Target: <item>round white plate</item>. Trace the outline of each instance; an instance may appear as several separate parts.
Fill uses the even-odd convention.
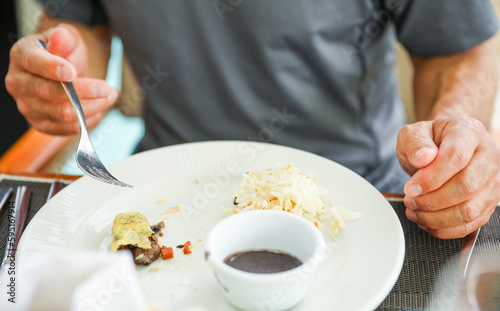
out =
[[[136,268],[149,304],[161,310],[177,310],[200,305],[209,310],[236,310],[222,298],[211,268],[203,258],[203,240],[209,229],[219,220],[228,216],[221,209],[232,206],[236,188],[242,179],[241,173],[251,170],[262,170],[276,165],[293,163],[304,174],[315,177],[318,184],[327,188],[329,192],[326,199],[351,211],[362,213],[362,218],[353,222],[334,240],[327,238],[329,255],[320,267],[304,301],[292,310],[373,310],[380,304],[394,286],[402,267],[404,256],[404,237],[400,223],[390,204],[376,189],[358,175],[338,164],[317,155],[291,148],[262,143],[231,141],[184,144],[152,150],[135,155],[109,166],[109,170],[119,179],[134,185],[133,189],[113,186],[85,177],[73,182],[45,205],[36,215],[24,232],[17,251],[19,258],[35,256],[63,250],[95,250],[104,252],[114,218],[117,213],[137,210],[144,214],[152,225],[164,219],[166,226],[161,244],[174,247],[175,258],[168,260],[158,260],[149,266]],[[193,244],[192,254],[186,255],[176,246],[188,240]],[[171,213],[169,208],[180,206],[180,211]],[[267,306],[259,306],[265,311]]]

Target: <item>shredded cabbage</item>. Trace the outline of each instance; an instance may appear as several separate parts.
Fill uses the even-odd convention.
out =
[[[235,203],[236,207],[230,210],[235,213],[249,210],[262,209],[280,210],[293,213],[302,217],[312,222],[318,227],[322,227],[324,223],[328,223],[332,236],[337,236],[346,226],[346,222],[360,218],[362,214],[347,211],[344,207],[335,207],[332,203],[323,201],[321,197],[327,193],[326,189],[317,185],[314,178],[302,174],[292,163],[284,167],[277,166],[260,172],[249,171],[243,175],[243,180],[237,189]]]

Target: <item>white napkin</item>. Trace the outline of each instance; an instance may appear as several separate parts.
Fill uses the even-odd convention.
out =
[[[7,300],[12,296],[5,296],[5,289],[10,280],[10,276],[3,272],[0,277],[1,281],[0,310],[64,311],[103,310],[117,311],[130,310],[147,310],[147,305],[137,275],[135,265],[130,254],[119,252],[106,254],[94,252],[69,251],[38,257],[33,260],[24,260],[16,263],[15,286],[15,304]]]

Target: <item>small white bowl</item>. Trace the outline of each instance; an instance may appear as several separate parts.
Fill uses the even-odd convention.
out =
[[[243,212],[227,217],[215,225],[209,233],[204,243],[206,259],[213,267],[215,276],[226,299],[235,306],[244,310],[286,310],[298,304],[304,297],[310,284],[310,280],[323,258],[325,249],[325,240],[320,230],[311,223],[303,218],[287,212],[268,210],[256,210]],[[249,250],[275,250],[285,252],[295,256],[302,261],[302,265],[287,271],[272,273],[255,273],[238,270],[223,262],[231,254]]]

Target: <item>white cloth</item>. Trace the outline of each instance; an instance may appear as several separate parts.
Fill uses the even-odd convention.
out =
[[[13,294],[5,296],[4,285],[9,285],[11,275],[7,274],[5,268],[0,277],[2,286],[2,297],[0,301],[0,310],[60,311],[115,310],[132,310],[136,311],[147,310],[147,306],[132,258],[129,254],[119,252],[105,254],[94,252],[69,251],[48,255],[31,260],[16,262],[15,272],[15,304],[8,300]]]

